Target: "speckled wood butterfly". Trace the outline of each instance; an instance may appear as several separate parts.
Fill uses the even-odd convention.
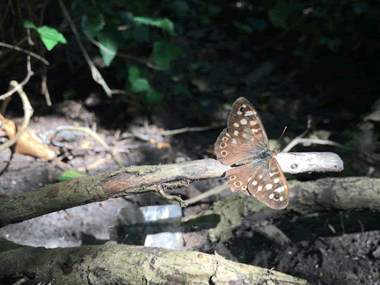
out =
[[[236,167],[226,172],[226,177],[228,177],[228,185],[234,193],[239,190],[248,195],[252,195],[271,208],[278,209],[283,209],[288,205],[289,197],[289,188],[285,177],[279,165],[274,156],[277,153],[269,149],[269,143],[266,132],[257,112],[247,99],[240,97],[233,103],[228,119],[227,126],[218,137],[215,144],[215,152],[218,160],[225,165]]]

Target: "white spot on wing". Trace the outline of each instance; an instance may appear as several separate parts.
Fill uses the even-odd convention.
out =
[[[273,172],[270,172],[272,173],[269,173],[270,178],[271,177],[275,175],[277,173]],[[275,183],[277,183],[276,181]]]
[[[236,136],[240,133],[239,132],[235,130],[234,133],[235,137]]]
[[[272,181],[276,184],[280,181],[280,178],[277,178]]]
[[[263,187],[260,185],[257,190],[260,191],[261,191]]]
[[[247,124],[247,120],[245,119],[243,119],[240,121],[242,125],[246,125]]]
[[[280,198],[280,201],[284,201],[282,200],[284,199],[282,195]]]
[[[273,184],[267,184],[266,187],[267,190],[269,190],[273,188]]]
[[[253,181],[252,184],[253,185],[255,186],[259,183],[257,181]]]
[[[282,187],[280,187],[274,190],[274,192],[278,192],[276,193],[281,192],[282,192],[286,189],[285,188],[283,185]]]
[[[269,195],[269,199],[273,199],[274,198],[274,194],[273,193]]]
[[[232,143],[234,144],[238,144],[237,143],[236,139],[232,139]]]
[[[247,111],[245,114],[245,116],[250,116],[254,114],[254,112],[252,111]]]
[[[243,114],[242,113],[241,111],[237,111],[237,113],[239,116]]]
[[[234,123],[234,125],[237,129],[239,126],[239,124],[238,123]]]

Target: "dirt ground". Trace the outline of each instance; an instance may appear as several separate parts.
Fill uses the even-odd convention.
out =
[[[271,241],[257,233],[251,228],[235,229],[235,238],[225,243],[213,243],[208,240],[207,230],[184,234],[185,249],[201,251],[212,253],[216,251],[227,258],[244,263],[270,268],[308,280],[312,284],[379,284],[380,233],[377,229],[376,218],[377,214],[372,212],[346,213],[337,212],[313,217],[297,217],[288,212],[287,217],[271,221],[291,237],[292,243],[285,247],[279,247]],[[79,246],[89,244],[99,244],[107,242],[110,237],[109,228],[120,224],[120,211],[133,205],[141,206],[165,204],[166,200],[153,194],[144,194],[85,205],[46,215],[17,224],[9,225],[0,230],[2,236],[19,244],[51,248]],[[72,168],[90,175],[113,170],[118,168],[109,155],[88,135],[67,132],[56,138],[64,143],[68,154],[63,155],[63,159],[50,162],[22,155],[14,154],[10,164],[0,180],[3,195],[16,195],[57,181],[57,177],[63,170]],[[162,138],[170,143],[171,148],[158,149],[157,145],[134,138],[122,140],[116,138],[112,132],[98,128],[98,133],[112,146],[124,165],[171,163],[179,161],[212,157],[212,145],[220,130],[213,130],[202,133],[188,134]],[[38,118],[31,123],[30,129],[42,134],[62,125],[80,125],[75,119],[51,116]],[[170,192],[185,197],[193,197],[217,185],[219,181],[197,181],[186,189],[178,189]],[[208,199],[200,204],[183,209],[183,214],[188,215],[211,207],[213,201],[232,194],[227,190],[220,195]],[[8,150],[1,153],[2,167],[7,162],[12,152]],[[131,125],[142,132],[147,133],[156,126],[140,127]],[[194,147],[189,149],[190,139],[194,142]],[[327,225],[337,229],[335,233]],[[91,147],[81,147],[85,143]],[[342,230],[342,220],[345,226]]]

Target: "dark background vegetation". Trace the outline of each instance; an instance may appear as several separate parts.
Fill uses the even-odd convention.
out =
[[[134,127],[152,126],[168,130],[186,127],[210,126],[214,123],[225,123],[228,109],[236,98],[244,96],[258,109],[270,138],[278,138],[284,126],[288,126],[283,144],[287,143],[306,130],[308,118],[312,118],[310,137],[330,140],[342,144],[344,148],[317,145],[307,146],[299,145],[291,151],[334,151],[344,159],[345,170],[340,173],[304,174],[287,178],[305,181],[330,176],[379,176],[379,132],[380,4],[376,1],[215,1],[179,0],[153,1],[76,1],[63,1],[78,31],[85,49],[111,89],[119,89],[124,91],[109,97],[99,84],[95,83],[67,19],[62,14],[59,1],[5,1],[0,4],[0,42],[18,46],[42,56],[51,63],[48,67],[32,57],[33,76],[24,88],[34,109],[34,117],[39,118],[59,116],[78,120],[83,125],[91,125],[96,122],[99,129],[106,130],[112,135]],[[301,217],[295,223],[290,213],[277,221],[292,240],[293,252],[303,252],[294,262],[285,262],[285,251],[272,245],[261,236],[238,235],[227,245],[239,261],[275,269],[321,284],[377,284],[379,276],[377,257],[372,253],[380,245],[376,212],[363,210],[351,213],[331,212],[316,217]],[[213,156],[213,144],[222,128],[204,132],[186,133],[170,138],[170,151],[137,140],[141,147],[122,157],[124,165],[141,164],[175,163],[180,158],[194,160]],[[357,239],[347,238],[347,244],[353,244],[362,238],[359,234],[371,230],[372,246],[362,256],[368,266],[352,268],[352,276],[336,276],[326,269],[318,271],[327,258],[322,248],[334,244],[336,240],[325,241],[323,246],[314,241],[319,238],[346,237],[345,234],[358,234]],[[2,47],[0,53],[0,91],[5,94],[10,80],[22,81],[26,74],[26,54]],[[58,43],[50,52],[46,49],[35,29],[29,29],[34,46],[27,43],[27,30],[23,25],[27,19],[37,27],[48,26],[63,34],[67,43]],[[23,111],[20,99],[14,94],[6,113],[7,118],[23,117]],[[52,107],[48,105],[41,91],[41,78],[46,75]],[[92,174],[112,169],[108,165],[86,172]],[[326,220],[338,229],[334,234],[326,228]],[[100,44],[116,54],[111,56],[99,48]],[[81,108],[78,114],[74,114],[72,103]],[[337,250],[336,259],[344,258],[345,254]],[[15,194],[10,187],[8,192],[3,188],[4,194]]]

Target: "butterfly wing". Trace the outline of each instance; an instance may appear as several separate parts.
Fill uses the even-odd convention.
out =
[[[263,150],[268,147],[268,139],[264,128],[256,110],[248,101],[247,99],[240,97],[233,104],[228,118],[227,129],[224,129],[217,139],[215,145],[215,152],[219,161],[226,165],[238,165],[245,164],[252,160]]]
[[[255,161],[251,164],[254,168],[251,176],[248,180],[248,192],[259,200],[267,205],[272,208],[277,209],[281,209],[285,208],[288,204],[289,200],[289,189],[288,184],[284,175],[278,163],[274,157],[273,158],[274,154],[272,154],[270,159],[266,161],[260,165],[255,165]]]
[[[218,158],[223,164],[233,166],[238,166],[226,172],[228,179],[228,184],[233,192],[240,191],[247,195],[252,195],[272,208],[279,209],[285,208],[288,204],[289,198],[289,191],[287,182],[283,173],[270,148],[266,132],[255,108],[245,98],[241,97],[236,100],[232,106],[228,119],[227,129],[224,129],[217,139],[215,146],[215,152]]]
[[[268,138],[263,125],[256,110],[248,100],[243,97],[241,97],[236,100],[232,106],[228,119],[227,125],[228,131],[232,137],[236,137],[245,141],[253,145],[262,145],[269,146]]]
[[[226,127],[222,132],[217,139],[214,146],[217,159],[225,165],[231,166],[236,164],[239,165],[249,162],[249,158],[252,148],[253,148],[252,143],[238,137],[234,137],[229,134]]]

